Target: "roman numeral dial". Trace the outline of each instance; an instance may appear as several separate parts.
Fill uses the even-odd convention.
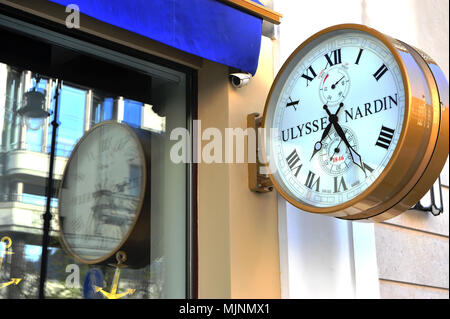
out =
[[[348,31],[342,30],[329,36],[320,34],[317,39],[298,48],[299,54],[294,53],[282,68],[266,104],[265,119],[265,128],[274,129],[276,134],[265,132],[268,164],[275,164],[276,172],[272,174],[273,181],[284,197],[290,197],[300,205],[296,206],[305,210],[318,208],[337,207],[350,201],[367,190],[371,191],[371,185],[377,181],[385,169],[397,145],[405,114],[405,93],[401,69],[386,43],[372,36],[350,29]]]

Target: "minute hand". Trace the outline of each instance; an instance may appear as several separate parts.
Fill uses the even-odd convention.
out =
[[[364,172],[365,174],[365,170],[362,162],[361,157],[350,145],[346,137],[344,132],[340,125],[338,123],[334,122],[333,125],[337,133],[345,144],[349,150],[352,158],[352,161],[361,168]]]

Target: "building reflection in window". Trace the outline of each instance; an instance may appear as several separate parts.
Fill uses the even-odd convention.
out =
[[[46,201],[45,192],[52,128],[50,124],[52,116],[44,120],[41,126],[25,122],[16,113],[22,102],[22,95],[34,87],[46,96],[46,108],[52,112],[55,104],[54,98],[56,86],[54,78],[42,77],[38,83],[36,74],[31,71],[0,63],[0,237],[7,235],[13,239],[14,254],[5,258],[0,273],[0,283],[15,276],[22,279],[21,284],[0,290],[0,298],[37,298],[38,292],[42,230],[42,219]],[[103,121],[112,120],[122,121],[134,126],[148,130],[160,137],[154,143],[155,147],[162,150],[166,147],[164,134],[166,130],[166,119],[153,111],[154,106],[64,81],[60,97],[59,127],[56,148],[55,178],[56,184],[52,201],[51,245],[49,256],[46,296],[50,298],[82,298],[83,278],[93,266],[77,264],[80,270],[81,288],[68,288],[65,281],[68,275],[66,266],[77,262],[69,258],[58,242],[57,199],[56,191],[62,176],[65,164],[78,140],[94,125]],[[164,213],[165,205],[162,199],[166,200],[170,194],[161,188],[155,194],[162,202],[154,201],[151,208],[155,210],[154,233],[156,238],[152,244],[152,261],[149,266],[141,269],[123,269],[121,276],[121,287],[137,289],[132,298],[150,298],[183,297],[185,289],[179,289],[173,283],[167,289],[166,254],[174,246],[168,237],[163,239],[164,230],[173,222],[173,218]],[[166,163],[155,161],[157,172],[154,183],[165,180],[165,170],[173,175],[173,169],[165,169]],[[113,271],[106,266],[97,266],[105,275],[104,289],[109,289],[112,282]],[[136,182],[139,169],[130,164],[130,186],[134,193],[138,193]],[[181,218],[180,229],[184,229],[185,210],[171,209],[171,204],[166,206]],[[175,277],[180,287],[184,287],[184,274],[177,270]],[[184,249],[170,253],[184,262]],[[185,124],[185,114],[180,112],[179,123]],[[170,177],[177,184],[183,184]],[[186,243],[182,242],[179,246],[184,247]],[[175,205],[186,205],[180,202]]]

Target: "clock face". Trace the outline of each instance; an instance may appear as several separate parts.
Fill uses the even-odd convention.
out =
[[[285,193],[301,204],[312,207],[329,208],[346,203],[361,194],[371,186],[385,169],[395,150],[403,127],[405,108],[405,92],[401,72],[394,56],[384,44],[374,36],[362,31],[348,29],[329,32],[320,36],[305,46],[293,56],[283,70],[266,111],[265,124],[266,129],[273,128],[269,135],[266,131],[266,153],[271,161],[272,176]]]
[[[140,143],[133,131],[122,124],[111,122],[106,122],[95,127],[84,136],[73,152],[66,168],[59,199],[59,214],[61,231],[66,245],[75,255],[84,260],[90,261],[102,259],[110,255],[128,235],[136,219],[140,208],[144,190],[145,178],[145,168]]]

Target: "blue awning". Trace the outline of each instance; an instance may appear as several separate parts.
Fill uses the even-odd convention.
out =
[[[248,72],[254,75],[257,68],[261,42],[262,19],[248,14],[216,0],[93,0],[48,0],[66,6],[75,2],[79,7],[81,12],[103,22],[128,30],[192,54]]]

